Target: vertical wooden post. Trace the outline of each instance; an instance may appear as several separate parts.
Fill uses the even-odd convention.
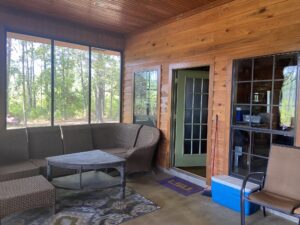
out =
[[[298,91],[297,95],[296,110],[296,128],[295,145],[298,147],[300,147],[300,66],[299,68],[300,62],[300,56],[298,56],[298,68],[297,85],[298,88],[297,93]],[[300,225],[300,221],[299,219],[299,223]]]

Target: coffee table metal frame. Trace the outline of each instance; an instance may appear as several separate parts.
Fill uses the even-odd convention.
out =
[[[62,187],[64,186],[55,186],[58,188],[75,190],[79,190],[88,189],[92,187],[87,186],[83,186],[82,179],[83,172],[88,171],[94,170],[95,171],[103,169],[109,169],[113,168],[117,170],[120,174],[120,178],[121,180],[119,184],[115,184],[110,186],[106,186],[105,188],[120,186],[121,188],[121,198],[123,199],[125,198],[126,176],[125,171],[126,173],[126,160],[117,156],[110,154],[100,150],[94,150],[88,151],[78,153],[74,153],[65,155],[49,157],[46,158],[47,162],[47,179],[52,182],[52,167],[56,167],[64,169],[76,170],[79,175],[79,188],[73,188],[68,186]],[[106,156],[106,160],[99,161],[99,163],[95,162],[89,163],[89,158],[94,156]],[[92,188],[94,189],[104,189],[102,188]],[[82,156],[86,161],[82,160]],[[62,157],[66,160],[61,160]]]

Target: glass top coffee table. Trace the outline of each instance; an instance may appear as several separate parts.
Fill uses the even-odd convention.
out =
[[[47,162],[47,177],[49,181],[52,181],[52,183],[55,187],[60,188],[73,190],[94,189],[101,189],[119,186],[121,187],[121,198],[125,198],[125,193],[126,179],[125,175],[126,165],[126,160],[117,156],[110,154],[100,150],[91,150],[93,151],[88,151],[77,153],[48,157],[46,158]],[[56,167],[64,169],[76,170],[77,174],[56,178],[52,178],[52,167]],[[110,168],[114,168],[118,170],[120,174],[120,177],[113,177],[104,172],[98,171],[101,169],[108,169]]]

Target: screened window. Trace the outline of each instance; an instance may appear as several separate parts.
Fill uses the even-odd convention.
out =
[[[109,51],[101,49],[92,48],[92,66],[91,101],[91,121],[96,123],[107,122],[118,122],[120,119],[120,62],[121,58],[119,52]]]
[[[147,70],[134,73],[134,112],[133,119],[134,123],[142,124],[151,126],[156,127],[157,125],[157,110],[158,94],[159,72],[158,68],[153,70]]]
[[[54,98],[55,112],[54,116],[55,120],[55,124],[79,124],[88,123],[88,119],[89,115],[88,111],[89,105],[89,47],[78,45],[55,41],[55,77],[54,85],[55,89],[55,94]]]
[[[7,113],[6,118],[7,128],[14,128],[32,126],[47,126],[51,125],[51,41],[47,39],[10,33],[7,33]]]
[[[294,145],[295,132],[296,126],[296,108],[298,80],[298,68],[299,54],[295,53],[290,53],[247,59],[235,60],[234,63],[232,117],[231,130],[231,174],[239,176],[246,176],[249,172],[266,171],[270,148],[271,144]]]
[[[32,36],[7,32],[7,98],[6,105],[7,109],[6,122],[7,129],[27,127],[59,125],[76,124],[86,124],[92,122],[119,122],[120,118],[120,73],[121,57],[120,52],[106,50],[72,43],[64,42]]]

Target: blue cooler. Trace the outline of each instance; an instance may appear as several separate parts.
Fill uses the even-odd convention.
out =
[[[228,176],[222,175],[220,176],[216,176],[212,177],[212,197],[213,201],[223,206],[231,209],[237,212],[240,212],[240,193],[243,181],[244,180]],[[245,213],[246,215],[250,215],[254,213],[260,209],[259,205],[254,204],[247,201],[245,201]],[[245,190],[245,194],[246,196],[250,194],[252,192],[259,189],[259,185],[249,182],[248,181]]]

